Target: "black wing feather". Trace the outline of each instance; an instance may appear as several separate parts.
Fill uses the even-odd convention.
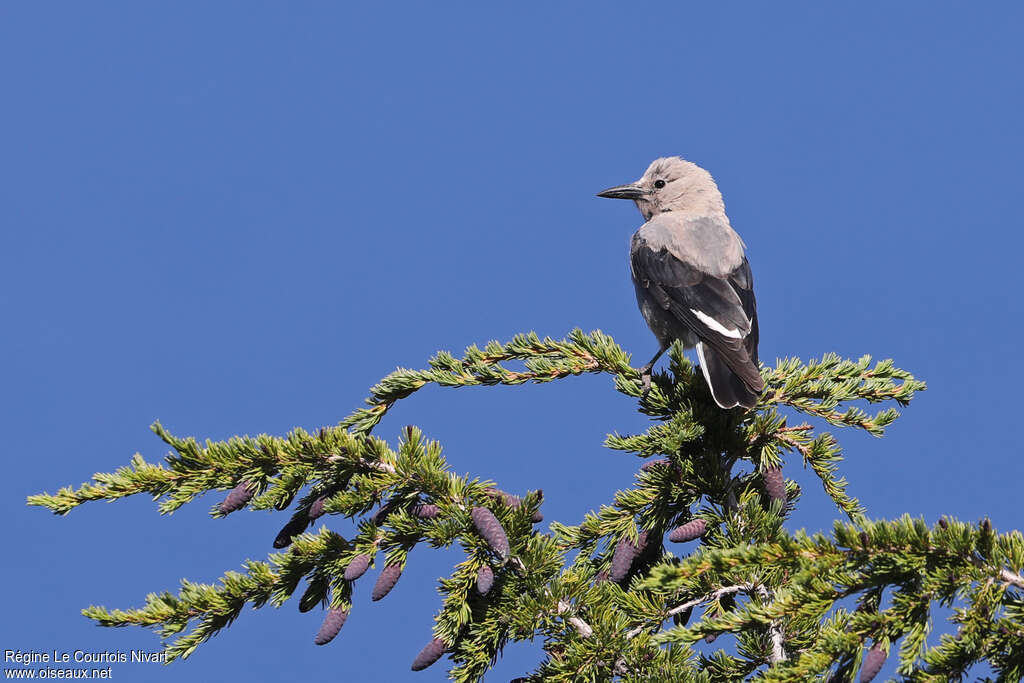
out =
[[[758,329],[752,275],[747,258],[725,278],[715,277],[677,258],[664,248],[653,249],[643,241],[632,252],[633,273],[638,283],[652,295],[661,307],[695,333],[699,339],[716,351],[723,361],[753,393],[760,394],[764,387],[757,363]],[[695,309],[719,322],[725,327],[739,330],[743,335],[739,338],[729,337],[709,327],[694,314]]]

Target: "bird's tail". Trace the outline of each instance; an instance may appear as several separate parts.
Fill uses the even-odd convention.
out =
[[[704,377],[710,389],[713,398],[718,406],[725,409],[741,406],[751,410],[755,405],[764,388],[759,373],[755,382],[756,386],[751,387],[727,365],[718,353],[711,347],[702,342],[697,344],[696,348]]]

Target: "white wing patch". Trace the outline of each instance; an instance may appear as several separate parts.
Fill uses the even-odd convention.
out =
[[[697,318],[711,329],[727,337],[738,339],[743,338],[743,333],[737,329],[728,329],[718,321],[704,313],[698,310],[690,308],[690,310]]]

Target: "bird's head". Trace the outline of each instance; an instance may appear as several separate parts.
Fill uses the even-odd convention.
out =
[[[721,196],[710,174],[702,168],[677,156],[655,159],[640,179],[632,183],[609,188],[598,193],[599,197],[633,200],[647,221],[655,215],[670,211],[682,211],[702,215],[725,211]]]

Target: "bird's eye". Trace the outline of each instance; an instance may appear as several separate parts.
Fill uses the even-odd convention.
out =
[[[659,179],[654,182],[654,186],[656,189],[660,189],[664,187],[665,187],[666,183],[664,179]]]

